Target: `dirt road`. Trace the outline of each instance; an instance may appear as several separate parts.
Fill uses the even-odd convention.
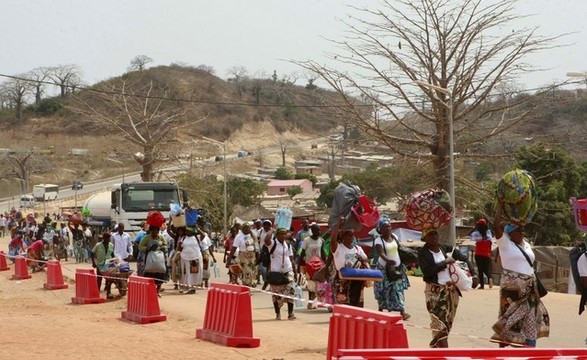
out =
[[[69,289],[51,291],[43,290],[46,273],[33,274],[32,280],[10,281],[13,269],[0,273],[0,359],[45,356],[56,359],[101,359],[112,356],[152,357],[156,354],[158,359],[182,359],[195,356],[204,359],[324,359],[328,332],[329,313],[325,310],[296,309],[297,319],[293,321],[275,319],[269,294],[252,291],[254,336],[261,338],[261,347],[253,349],[230,348],[195,339],[195,329],[202,326],[207,292],[203,290],[194,295],[180,295],[168,285],[160,301],[162,312],[168,316],[168,321],[146,325],[139,325],[122,320],[120,314],[126,307],[126,298],[93,305],[71,305],[71,297],[75,296],[75,285],[71,283]],[[449,342],[452,347],[478,348],[495,346],[486,340],[492,335],[491,327],[497,316],[498,289],[476,290],[463,294],[455,323]],[[551,293],[544,300],[551,317],[551,338],[538,340],[538,347],[584,347],[587,334],[586,318],[577,316],[579,296]],[[412,286],[407,292],[407,311],[413,316],[406,324],[411,347],[426,347],[430,339],[429,320],[424,304],[423,283],[421,278],[411,278]],[[89,264],[78,265],[70,261],[62,265],[64,277],[74,278],[75,268]],[[371,289],[366,289],[366,308],[377,308]],[[6,239],[1,239],[0,249],[7,250]],[[224,276],[218,281],[226,282]]]

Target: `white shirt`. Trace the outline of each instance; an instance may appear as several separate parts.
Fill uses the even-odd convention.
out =
[[[470,238],[471,241],[476,242],[481,241],[483,240],[480,232],[476,230],[475,231],[471,233]],[[491,230],[488,229],[486,233],[486,239],[489,240],[493,240],[493,235],[491,231]]]
[[[520,250],[519,246],[524,250],[533,264],[535,256],[529,243],[524,240],[521,244],[517,245],[514,241],[511,240],[508,234],[504,232],[501,238],[496,239],[496,242],[499,248],[499,254],[501,261],[502,268],[512,271],[528,275],[533,275],[534,271]]]
[[[401,262],[399,255],[398,246],[397,242],[394,239],[390,242],[385,241],[380,237],[376,237],[374,245],[379,245],[383,247],[383,253],[389,258],[395,262],[395,266],[399,266]],[[386,265],[386,261],[381,257],[378,257],[378,264],[384,267]],[[376,251],[375,248],[371,251]]]
[[[293,256],[292,246],[287,244],[285,240],[283,244],[277,240],[275,240],[269,248],[270,252],[275,243],[275,248],[273,252],[270,257],[271,260],[270,265],[270,271],[275,272],[289,272],[293,271],[293,268],[290,257]]]
[[[184,238],[182,244],[181,259],[186,260],[194,260],[202,258],[199,245],[197,239],[193,236],[189,236]]]
[[[200,248],[202,252],[208,251],[208,250],[212,244],[210,238],[206,235],[203,240],[200,241]]]
[[[577,264],[578,270],[580,277],[587,277],[587,256],[584,254],[582,254],[579,258]]]
[[[233,247],[239,248],[237,249],[242,252],[249,251],[256,251],[253,236],[250,234],[239,233],[235,238],[233,245]]]
[[[132,255],[133,249],[132,243],[130,237],[127,233],[123,232],[122,235],[115,231],[111,236],[114,247],[114,256],[121,259],[125,259]]]
[[[5,227],[6,225],[6,218],[4,217],[0,217],[0,227]]]
[[[366,259],[366,255],[360,246],[355,245],[350,249],[343,245],[345,244],[340,243],[337,248],[336,252],[333,253],[335,266],[337,270],[339,270],[344,267],[352,267],[356,263],[357,259],[357,254],[362,257]]]
[[[319,236],[318,239],[314,239],[310,236],[309,236],[304,239],[304,240],[302,244],[302,249],[306,250],[305,251],[305,257],[306,261],[312,258],[312,257],[316,257],[321,258],[321,250],[323,243],[323,239]]]

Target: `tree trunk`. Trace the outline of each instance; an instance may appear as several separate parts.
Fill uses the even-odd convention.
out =
[[[142,165],[141,180],[144,182],[151,182],[153,178],[153,165],[152,161],[147,161],[147,159],[145,159],[145,163],[144,161]]]

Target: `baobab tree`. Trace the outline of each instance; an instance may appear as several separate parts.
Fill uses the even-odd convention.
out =
[[[73,97],[71,110],[83,116],[82,120],[90,121],[103,128],[107,129],[114,139],[127,142],[135,146],[138,151],[132,156],[142,168],[141,176],[143,181],[152,181],[157,164],[171,160],[163,151],[169,151],[174,145],[176,141],[175,135],[182,129],[188,126],[194,126],[198,121],[187,122],[184,118],[186,108],[167,98],[171,90],[168,85],[159,85],[147,78],[141,78],[131,84],[124,80],[115,80],[102,84],[91,91],[83,91]]]
[[[81,71],[77,65],[73,64],[69,64],[67,65],[61,65],[53,67],[48,70],[49,77],[59,86],[60,90],[60,97],[63,98],[73,93],[75,88],[81,83]]]
[[[12,107],[14,109],[15,119],[15,125],[23,125],[23,108],[25,105],[26,98],[31,89],[31,84],[26,79],[24,74],[21,74],[8,79],[8,80],[0,84],[0,92]]]
[[[434,170],[437,187],[447,189],[449,184],[450,125],[453,121],[454,147],[459,156],[481,156],[472,152],[465,154],[462,150],[500,134],[526,119],[531,110],[518,107],[528,97],[519,97],[506,101],[493,101],[492,95],[498,85],[511,81],[532,68],[523,62],[529,54],[554,47],[554,42],[565,34],[549,37],[538,36],[536,28],[520,27],[517,21],[525,17],[514,13],[515,1],[503,0],[489,2],[480,0],[449,1],[445,0],[389,0],[382,2],[381,9],[363,9],[352,7],[354,13],[346,23],[351,34],[346,39],[332,40],[341,50],[334,56],[333,63],[341,65],[340,69],[313,61],[293,61],[305,69],[313,72],[339,94],[341,100],[337,103],[340,117],[386,146],[394,153],[414,159],[428,159]]]
[[[148,64],[153,62],[153,59],[145,55],[136,55],[130,62],[130,66],[126,69],[129,71],[141,71],[145,70],[145,69]]]

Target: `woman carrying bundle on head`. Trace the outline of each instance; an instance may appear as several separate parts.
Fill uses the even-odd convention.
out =
[[[498,342],[501,348],[510,345],[518,345],[535,347],[537,338],[549,336],[549,317],[548,312],[539,295],[537,287],[537,281],[532,264],[536,260],[531,246],[524,238],[523,225],[506,224],[502,230],[502,204],[497,207],[494,223],[494,234],[498,245],[502,271],[500,282],[500,303],[498,320],[492,327],[495,333],[491,338],[493,342]]]

